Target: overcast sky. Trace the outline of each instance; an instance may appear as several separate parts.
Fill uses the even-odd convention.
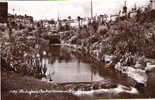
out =
[[[25,14],[33,16],[34,18],[38,20],[39,19],[52,19],[52,18],[56,19],[58,17],[58,13],[61,17],[61,18],[65,18],[69,16],[69,15],[73,17],[71,18],[76,18],[78,15],[83,17],[90,16],[90,0],[68,0],[64,1],[8,1],[9,9],[9,13],[13,13],[13,10],[11,9],[15,9],[14,13],[19,14],[25,15],[23,14]],[[122,9],[125,0],[93,0],[93,4],[94,10],[93,8],[94,15],[97,15],[105,13],[109,15],[110,14],[116,13],[119,12],[120,9]],[[148,4],[149,0],[126,0],[129,8],[133,7],[135,4],[136,3],[138,7]]]

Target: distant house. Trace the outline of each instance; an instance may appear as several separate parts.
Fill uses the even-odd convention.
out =
[[[137,11],[136,10],[134,11],[129,11],[128,15],[129,19],[131,17],[133,17],[137,15]]]
[[[21,15],[16,15],[8,14],[8,21],[12,21],[19,22],[27,23],[28,24],[33,22],[33,17],[31,16],[23,15],[25,16]]]
[[[111,21],[115,21],[121,16],[118,14],[114,14],[116,15],[111,15],[110,18]]]

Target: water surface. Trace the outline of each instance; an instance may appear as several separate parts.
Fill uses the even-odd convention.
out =
[[[51,80],[58,83],[71,82],[85,82],[100,81],[105,80],[105,78],[99,74],[99,72],[91,67],[91,64],[85,62],[81,59],[76,56],[75,52],[71,48],[62,46],[52,46],[48,48],[46,52],[47,52],[46,54],[44,50],[44,55],[42,59],[42,64],[47,68],[46,75],[48,77],[44,78],[42,79],[44,80]],[[79,53],[78,55],[83,55]]]

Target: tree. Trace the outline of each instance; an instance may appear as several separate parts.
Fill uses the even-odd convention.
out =
[[[81,26],[81,17],[79,15],[77,18],[79,25],[79,29]]]
[[[71,16],[68,16],[68,20],[69,20],[67,24],[68,24],[70,30],[71,26],[70,24],[72,19]]]
[[[56,24],[55,20],[51,19],[53,20],[49,21],[50,24]]]
[[[72,19],[71,16],[68,16],[68,19],[71,20]]]

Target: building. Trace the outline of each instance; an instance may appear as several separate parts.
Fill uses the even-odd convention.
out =
[[[6,23],[7,22],[8,10],[8,3],[6,2],[0,2],[0,23]]]
[[[33,17],[32,16],[22,15],[18,15],[14,14],[16,15],[8,14],[8,21],[11,22],[12,21],[25,23],[26,25],[26,23],[29,24],[33,22]]]

